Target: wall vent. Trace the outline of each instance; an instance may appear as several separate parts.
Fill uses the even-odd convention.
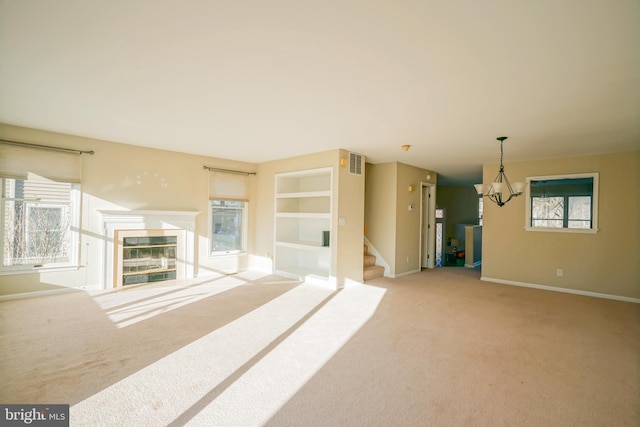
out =
[[[358,175],[362,175],[363,161],[363,157],[361,154],[355,153],[349,153],[349,173],[352,174]]]

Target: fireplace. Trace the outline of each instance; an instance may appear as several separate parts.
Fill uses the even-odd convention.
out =
[[[190,211],[114,211],[100,210],[103,222],[105,247],[104,258],[104,288],[117,287],[163,280],[185,280],[194,277],[195,241],[194,237],[196,212]]]

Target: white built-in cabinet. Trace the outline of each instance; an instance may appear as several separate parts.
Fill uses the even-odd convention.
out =
[[[333,169],[329,167],[317,169],[277,174],[275,178],[275,272],[280,275],[299,280],[330,282],[331,270],[331,241],[332,175]]]

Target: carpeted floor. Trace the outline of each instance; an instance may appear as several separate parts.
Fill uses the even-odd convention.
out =
[[[476,270],[443,267],[396,279],[381,278],[338,291],[250,272],[181,285],[166,282],[107,292],[79,292],[0,302],[0,403],[66,403],[71,405],[71,425],[140,426],[184,425],[227,426],[632,426],[640,426],[640,310],[637,304],[482,282]]]

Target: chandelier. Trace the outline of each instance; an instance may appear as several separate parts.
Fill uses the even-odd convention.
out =
[[[498,174],[492,184],[475,184],[474,186],[478,194],[488,198],[499,206],[501,207],[514,197],[521,195],[524,189],[525,184],[521,182],[515,182],[511,185],[504,171],[503,160],[503,142],[508,138],[503,136],[496,139],[500,141],[500,166]]]

